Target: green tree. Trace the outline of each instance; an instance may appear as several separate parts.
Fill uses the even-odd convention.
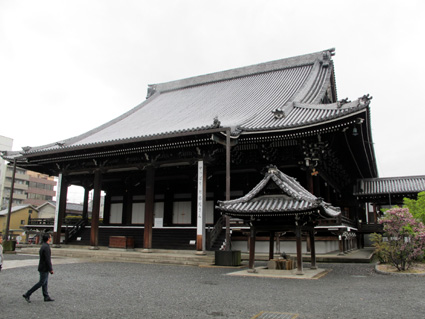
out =
[[[418,220],[425,224],[425,191],[423,192],[418,193],[417,200],[406,198],[403,199],[403,203],[404,203],[403,207],[408,208],[413,217]]]

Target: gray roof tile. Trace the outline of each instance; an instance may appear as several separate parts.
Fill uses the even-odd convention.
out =
[[[33,148],[25,154],[94,146],[109,143],[119,144],[139,139],[156,139],[166,135],[206,130],[217,127],[232,128],[234,134],[270,130],[281,130],[305,127],[338,118],[366,108],[366,104],[361,104],[358,100],[343,106],[319,104],[330,84],[333,67],[330,57],[333,53],[332,49],[319,52],[200,76],[166,83],[150,85],[149,90],[149,98],[128,112],[109,122],[84,134],[57,143]]]
[[[271,216],[294,215],[308,213],[319,210],[329,217],[337,217],[340,213],[340,209],[333,207],[329,204],[325,203],[322,199],[316,197],[305,189],[293,178],[283,173],[275,167],[271,166],[265,176],[249,193],[242,197],[237,199],[226,201],[218,201],[217,208],[231,216],[238,217],[261,216]],[[264,195],[260,192],[266,188],[270,181],[275,183],[279,189],[278,194],[270,195]]]
[[[381,178],[363,179],[358,181],[357,193],[354,194],[358,196],[367,195],[397,194],[417,193],[425,191],[425,175],[421,175],[419,176],[396,177],[388,178]]]

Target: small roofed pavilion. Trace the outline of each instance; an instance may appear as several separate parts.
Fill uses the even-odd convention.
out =
[[[316,269],[315,243],[314,240],[314,228],[319,219],[334,218],[341,214],[341,210],[323,201],[323,199],[315,196],[302,187],[297,180],[283,173],[275,166],[269,166],[264,178],[249,192],[244,196],[240,198],[226,201],[218,201],[217,208],[221,210],[223,214],[233,217],[242,219],[250,226],[249,267],[250,271],[254,271],[255,249],[255,241],[256,233],[260,231],[265,231],[270,232],[270,249],[269,258],[273,259],[273,245],[275,232],[282,231],[290,231],[296,233],[297,269],[297,274],[303,274],[302,255],[302,232],[307,232],[310,237],[311,261],[311,268]]]

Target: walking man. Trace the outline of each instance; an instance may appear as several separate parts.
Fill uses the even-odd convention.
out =
[[[40,275],[40,279],[38,283],[37,283],[29,290],[23,295],[24,299],[29,303],[31,302],[30,299],[31,294],[41,287],[42,287],[42,292],[45,302],[53,301],[55,300],[49,297],[48,290],[48,279],[49,273],[52,274],[54,273],[51,261],[51,250],[49,245],[51,240],[50,234],[45,234],[41,237],[43,242],[39,252],[40,257],[38,269]]]

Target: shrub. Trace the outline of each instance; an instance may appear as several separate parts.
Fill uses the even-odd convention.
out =
[[[16,240],[7,240],[3,241],[3,249],[5,252],[14,251],[15,251],[16,245]]]
[[[384,228],[384,234],[388,240],[388,260],[400,271],[408,269],[412,262],[422,257],[425,246],[425,225],[414,218],[407,208],[392,208],[386,212],[384,217],[380,219],[380,223],[382,223]]]
[[[374,243],[372,244],[375,249],[375,255],[378,259],[380,263],[388,263],[389,261],[389,244],[387,241],[383,241],[383,237],[382,235],[377,233],[373,233],[372,235],[371,233],[371,241]]]

